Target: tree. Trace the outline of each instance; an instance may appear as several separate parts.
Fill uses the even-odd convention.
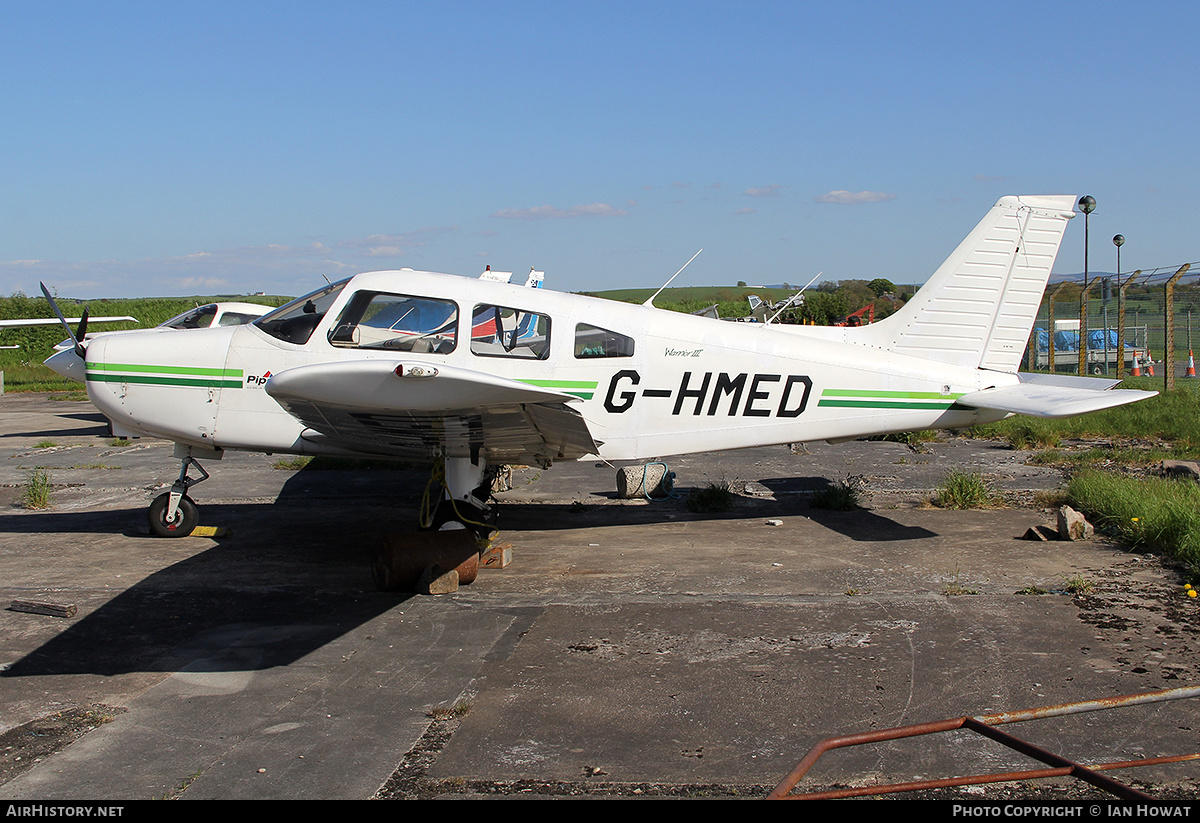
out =
[[[797,313],[803,318],[811,321],[818,325],[829,325],[849,313],[848,302],[843,294],[820,291],[807,295],[804,303]]]
[[[884,278],[876,278],[868,283],[868,288],[878,297],[886,293],[891,293],[895,291],[895,286],[891,281]]]

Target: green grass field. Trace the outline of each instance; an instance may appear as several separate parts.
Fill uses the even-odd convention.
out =
[[[0,329],[0,346],[16,345],[21,348],[0,350],[0,370],[3,374],[5,392],[80,390],[79,384],[61,377],[41,364],[53,351],[53,346],[66,338],[65,330],[58,324],[54,325]],[[79,317],[86,306],[92,316],[133,316],[139,323],[110,323],[90,325],[88,331],[93,332],[151,328],[198,305],[223,301],[258,303],[271,306],[281,305],[291,298],[279,296],[253,296],[220,295],[176,298],[105,299],[87,301],[57,300],[63,313],[70,317]],[[18,294],[0,299],[0,319],[55,318],[54,313],[44,297],[33,297]]]
[[[1200,459],[1200,380],[1176,379],[1176,389],[1164,395],[1162,378],[1128,378],[1115,392],[1126,388],[1160,391],[1159,396],[1136,403],[1077,417],[1058,419],[1015,417],[996,423],[975,427],[971,432],[975,436],[1007,440],[1016,448],[1053,449],[1072,439],[1107,439],[1110,450],[1121,450],[1125,460],[1142,464],[1165,458]]]
[[[1174,390],[1140,402],[1079,417],[1056,419],[1017,417],[972,429],[975,436],[1007,440],[1014,448],[1035,450],[1034,462],[1059,466],[1069,475],[1065,494],[1070,503],[1088,516],[1098,528],[1131,549],[1161,554],[1185,564],[1193,581],[1200,581],[1200,486],[1193,480],[1154,477],[1153,470],[1164,459],[1200,461],[1200,380],[1179,379]],[[1162,378],[1129,378],[1125,387],[1163,391]]]

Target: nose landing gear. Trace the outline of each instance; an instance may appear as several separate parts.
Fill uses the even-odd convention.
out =
[[[200,521],[197,507],[186,493],[190,487],[209,478],[209,474],[187,451],[182,458],[182,465],[179,479],[173,484],[169,492],[165,492],[157,497],[151,504],[148,511],[149,526],[153,534],[162,537],[181,537],[190,535]],[[198,478],[188,477],[189,466],[195,466],[202,476]]]

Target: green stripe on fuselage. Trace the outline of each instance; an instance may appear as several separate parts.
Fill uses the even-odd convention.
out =
[[[539,388],[556,389],[565,394],[570,394],[585,400],[592,398],[599,381],[547,379],[521,379],[520,382]]]
[[[873,390],[824,389],[818,405],[824,407],[898,409],[944,409],[959,408],[955,401],[964,394],[960,392],[947,393],[928,391]]]
[[[177,366],[100,363],[89,363],[86,368],[90,371],[114,371],[138,373],[169,374],[175,374],[185,376],[213,376],[240,379],[244,373],[240,370],[217,368]]]
[[[242,370],[203,367],[102,363],[88,363],[86,379],[92,382],[111,382],[183,387],[228,388],[242,388]]]
[[[216,388],[241,388],[241,381],[198,377],[194,378],[182,377],[157,377],[145,375],[103,374],[89,374],[85,378],[91,382],[105,382],[132,383],[167,386],[203,387]]]

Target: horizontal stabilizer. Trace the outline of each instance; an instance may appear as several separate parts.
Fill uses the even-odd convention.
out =
[[[1089,389],[1095,391],[1102,391],[1111,389],[1121,384],[1124,380],[1104,377],[1086,377],[1068,374],[1019,372],[1018,376],[1021,383],[1032,383]]]
[[[1045,418],[1065,418],[1136,402],[1157,395],[1156,391],[1126,390],[1111,390],[1117,381],[1074,377],[1022,374],[1023,382],[1014,386],[991,388],[962,395],[956,402],[961,405]]]

